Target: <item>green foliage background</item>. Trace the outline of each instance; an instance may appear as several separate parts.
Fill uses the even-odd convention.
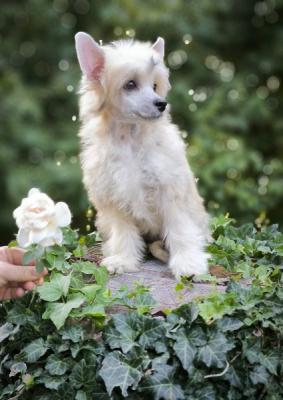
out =
[[[22,0],[2,0],[0,18],[0,119],[1,123],[0,180],[1,197],[0,218],[0,239],[6,243],[16,230],[11,217],[12,212],[31,186],[40,187],[56,200],[64,200],[70,205],[75,217],[74,225],[83,227],[87,224],[86,211],[88,204],[82,184],[78,156],[77,91],[80,73],[75,54],[73,36],[78,30],[83,30],[106,42],[118,38],[135,36],[141,40],[153,40],[160,35],[166,39],[166,60],[171,70],[172,89],[169,100],[172,105],[173,120],[181,127],[185,139],[190,143],[189,156],[210,212],[228,211],[241,221],[253,220],[264,213],[273,221],[282,222],[283,167],[280,161],[283,151],[283,119],[280,105],[282,101],[283,49],[282,0],[249,1],[229,0],[152,0],[95,0]]]

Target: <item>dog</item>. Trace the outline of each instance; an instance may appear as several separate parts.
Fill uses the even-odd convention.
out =
[[[208,272],[208,255],[204,249],[209,235],[209,218],[197,189],[195,178],[187,162],[185,146],[177,126],[171,122],[166,96],[170,88],[169,79],[169,72],[164,63],[164,40],[159,37],[154,44],[130,40],[115,41],[106,45],[98,44],[88,33],[80,32],[75,35],[76,51],[82,74],[79,103],[81,126],[79,133],[81,144],[80,158],[83,174],[83,181],[89,197],[97,212],[96,226],[103,239],[103,263],[110,273],[135,272],[142,263],[147,241],[161,240],[165,249],[169,254],[169,267],[175,277],[204,274]]]

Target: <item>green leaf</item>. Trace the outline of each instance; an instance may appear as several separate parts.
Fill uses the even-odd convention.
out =
[[[77,391],[76,395],[75,400],[88,400],[87,396],[85,392],[81,390]]]
[[[88,301],[88,302],[92,303],[96,297],[97,291],[101,289],[101,285],[95,284],[90,284],[85,286],[80,289],[81,291],[86,297]]]
[[[156,300],[154,299],[150,293],[138,293],[134,299],[133,297],[133,307],[135,307],[137,309],[138,313],[143,314],[150,312],[157,304]]]
[[[195,392],[195,395],[194,400],[196,399],[199,400],[217,400],[217,398],[215,394],[215,391],[212,385],[205,385],[205,386],[199,389]]]
[[[85,388],[94,386],[96,382],[96,370],[95,372],[96,363],[94,362],[91,364],[87,364],[85,360],[83,358],[81,361],[74,366],[72,372],[70,376],[70,381],[74,387],[78,389],[82,387],[82,386]]]
[[[221,368],[225,366],[226,356],[227,352],[235,346],[231,340],[229,343],[225,336],[221,333],[216,331],[211,336],[208,341],[206,345],[200,348],[198,354],[198,359],[204,363],[208,367],[214,366],[218,368]]]
[[[8,312],[8,316],[7,320],[12,323],[20,326],[31,325],[36,325],[38,322],[38,318],[36,314],[31,310],[21,303],[16,303],[13,308],[11,308]]]
[[[80,297],[77,297],[70,300],[65,303],[49,303],[47,306],[46,310],[42,316],[44,320],[50,318],[58,330],[64,325],[65,321],[73,308],[77,308],[81,306],[83,304],[84,300],[84,299]]]
[[[95,267],[93,274],[94,272],[95,279],[97,284],[103,286],[101,287],[105,286],[108,280],[109,275],[107,270],[105,267],[101,266],[96,268]]]
[[[277,370],[279,363],[279,354],[275,353],[276,352],[271,350],[266,354],[260,353],[259,359],[261,364],[273,375],[277,375]]]
[[[16,333],[19,329],[19,325],[15,326],[11,323],[9,322],[7,322],[1,326],[0,327],[0,343],[6,339],[7,337],[11,336]]]
[[[231,317],[225,317],[217,321],[217,325],[222,332],[225,332],[229,331],[229,332],[237,330],[241,328],[244,324],[243,322],[238,319]]]
[[[110,326],[106,327],[105,335],[106,341],[112,349],[118,348],[122,349],[123,353],[127,353],[129,351],[134,347],[138,346],[136,340],[140,332],[140,320],[139,316],[135,313],[119,313],[114,315],[112,319],[115,329]]]
[[[25,373],[27,369],[27,365],[23,362],[19,362],[12,364],[12,366],[10,368],[10,372],[9,377],[13,377],[20,373],[20,374],[24,374]]]
[[[57,391],[60,386],[66,381],[66,377],[62,376],[51,376],[46,374],[46,375],[41,376],[38,380],[39,383],[43,383],[46,388],[52,390],[54,390],[53,389]]]
[[[39,245],[32,245],[31,248],[26,251],[23,258],[23,265],[29,265],[31,261],[36,261],[40,259],[44,253],[45,249],[45,248]]]
[[[265,367],[261,365],[256,365],[252,372],[250,374],[250,378],[253,384],[256,385],[259,383],[266,384],[268,384],[268,381],[270,376],[267,371]]]
[[[111,396],[112,392],[115,387],[119,387],[121,389],[122,395],[126,397],[128,394],[128,388],[130,387],[134,390],[137,388],[138,384],[142,377],[141,373],[138,369],[131,366],[121,354],[120,352],[116,351],[108,354],[104,359],[99,374],[102,378],[106,386],[109,396]]]
[[[17,241],[15,240],[13,240],[8,243],[8,248],[11,248],[19,246],[18,245]]]
[[[65,340],[70,340],[75,343],[80,342],[82,339],[83,341],[84,333],[83,329],[81,326],[77,325],[70,325],[72,326],[65,327],[59,331],[60,335],[62,335],[62,339]]]
[[[199,313],[204,320],[209,324],[215,320],[221,318],[226,314],[231,314],[235,310],[237,305],[235,299],[235,294],[232,292],[224,293],[216,292],[212,294],[205,297],[199,305]]]
[[[50,301],[50,302],[58,300],[60,297],[65,296],[68,294],[69,286],[70,286],[71,274],[67,275],[64,275],[59,273],[55,273],[51,275],[50,280],[49,282],[45,282],[42,286],[38,286],[37,291],[39,294],[41,299],[46,301]]]
[[[35,340],[28,345],[23,348],[22,352],[24,356],[24,360],[31,363],[38,361],[47,351],[49,347],[48,346],[44,341],[42,338],[40,338]]]
[[[184,369],[190,374],[193,368],[193,361],[196,353],[196,349],[189,341],[186,337],[185,335],[180,335],[177,339],[173,347],[173,348],[181,362]]]
[[[165,333],[165,325],[163,320],[155,319],[151,317],[143,316],[141,320],[141,332],[142,332],[139,338],[139,344],[145,348],[147,348],[153,346],[156,341],[161,338],[164,337]]]
[[[45,256],[45,260],[47,261],[49,265],[48,269],[51,269],[62,270],[64,265],[65,259],[65,249],[59,246],[53,246],[51,251],[46,252]]]
[[[72,263],[72,268],[77,271],[81,272],[85,274],[94,274],[94,271],[97,267],[95,263],[88,261],[80,261],[82,262],[78,262]]]
[[[180,385],[175,382],[174,372],[174,368],[166,364],[157,364],[153,374],[145,379],[143,383],[142,383],[139,388],[154,395],[154,400],[180,400],[185,399],[184,393]]]
[[[72,313],[72,316],[74,313],[74,316],[79,317],[88,317],[99,318],[103,318],[106,316],[105,309],[103,304],[91,304],[85,306],[81,309],[77,311],[77,310]]]
[[[68,369],[68,364],[57,357],[56,355],[52,354],[47,358],[47,362],[45,368],[50,374],[51,375],[64,375],[65,373]]]

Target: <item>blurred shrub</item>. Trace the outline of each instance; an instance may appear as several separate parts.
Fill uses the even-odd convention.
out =
[[[282,222],[283,167],[280,161],[283,151],[283,118],[279,105],[282,100],[282,50],[283,32],[281,20],[283,10],[283,0],[248,1],[226,0],[211,1],[159,0],[152,1],[130,0],[109,1],[69,0],[27,0],[19,2],[3,0],[1,4],[0,25],[1,54],[0,59],[0,115],[1,125],[0,180],[1,196],[0,219],[0,238],[6,243],[15,229],[11,216],[12,211],[31,186],[38,186],[56,200],[63,200],[69,202],[75,217],[75,225],[86,226],[85,212],[88,204],[82,184],[78,158],[77,90],[80,74],[75,55],[73,39],[75,31],[84,30],[105,41],[126,37],[136,37],[142,40],[152,40],[161,35],[165,37],[167,45],[167,62],[171,70],[172,91],[169,99],[172,105],[173,120],[182,128],[184,137],[189,143],[189,157],[210,211],[227,211],[240,220],[255,219],[260,214],[259,222],[266,216],[272,220]]]

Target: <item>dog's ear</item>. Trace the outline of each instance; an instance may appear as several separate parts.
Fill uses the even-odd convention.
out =
[[[164,58],[164,54],[165,42],[163,38],[159,37],[158,37],[156,41],[152,46],[152,49],[156,51],[159,55],[162,60]]]
[[[75,36],[75,42],[77,55],[80,66],[83,73],[89,79],[95,80],[99,80],[101,73],[103,69],[105,60],[104,53],[101,47],[94,40],[91,36],[83,32],[78,32]]]

